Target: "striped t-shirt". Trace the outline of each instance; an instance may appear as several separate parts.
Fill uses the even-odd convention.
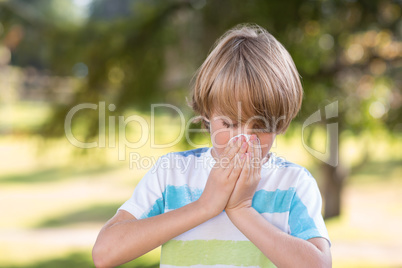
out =
[[[315,180],[306,169],[276,156],[272,152],[269,161],[263,165],[261,172],[261,180],[252,201],[253,208],[257,211],[269,222],[281,230],[291,235],[305,240],[315,237],[324,237],[329,241],[328,234],[321,213],[321,196]],[[201,195],[206,184],[210,171],[216,162],[211,153],[212,148],[206,147],[187,151],[169,153],[159,158],[155,164],[145,175],[136,187],[131,198],[119,208],[127,211],[139,220],[150,217],[182,207],[198,199]],[[224,211],[217,216],[182,234],[162,245],[160,266],[165,268],[186,266],[199,267],[275,267],[270,260],[263,255],[261,251],[238,230]]]

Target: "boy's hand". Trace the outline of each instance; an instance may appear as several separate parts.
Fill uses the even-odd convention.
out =
[[[201,196],[198,200],[202,207],[206,208],[212,217],[219,215],[225,208],[228,202],[230,196],[238,179],[245,161],[245,157],[242,158],[241,155],[244,155],[247,149],[247,144],[244,137],[240,137],[232,140],[227,146],[216,162],[210,173],[204,190]]]
[[[261,166],[269,159],[265,158],[261,159],[262,155],[261,147],[255,135],[253,135],[250,139],[246,154],[246,160],[243,167],[240,175],[235,185],[234,189],[226,206],[224,210],[228,213],[232,212],[240,208],[250,208],[252,204],[252,200],[257,187],[261,179]]]

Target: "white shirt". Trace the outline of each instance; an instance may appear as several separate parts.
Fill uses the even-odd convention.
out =
[[[263,165],[261,172],[261,180],[254,195],[252,205],[264,218],[282,231],[305,240],[315,237],[323,237],[330,241],[321,213],[321,196],[316,181],[306,169],[276,156],[271,153],[269,161]],[[127,211],[138,219],[142,219],[170,211],[179,208],[197,200],[201,195],[204,189],[210,172],[216,161],[212,156],[211,151],[212,147],[206,147],[187,151],[169,153],[159,158],[154,166],[145,175],[135,189],[132,197],[119,208]],[[250,267],[276,267],[235,227],[224,211],[217,216],[167,242],[162,246],[161,261],[161,267],[181,267],[185,266],[198,267],[235,267],[239,266]]]

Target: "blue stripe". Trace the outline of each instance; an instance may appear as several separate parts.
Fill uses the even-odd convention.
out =
[[[191,188],[187,185],[178,186],[168,185],[165,190],[164,192],[166,208],[169,209],[177,209],[195,201],[198,200],[201,195],[203,191],[202,189],[192,188]]]
[[[158,215],[164,213],[164,207],[163,197],[157,199],[152,207],[149,212],[145,213],[140,216],[140,219],[142,219]]]
[[[287,190],[278,190],[272,191],[260,190],[255,193],[252,202],[252,207],[260,213],[280,213],[289,212],[289,223],[291,235],[304,239],[308,239],[312,237],[321,236],[313,220],[309,215],[307,208],[303,203],[296,193],[296,189],[292,187]],[[153,205],[148,213],[144,213],[140,218],[145,218],[155,216],[163,213],[167,209],[172,210],[180,208],[199,199],[203,191],[202,189],[192,188],[187,185],[178,186],[168,185],[163,193],[163,197],[159,198]]]
[[[317,228],[313,219],[309,215],[307,208],[297,194],[295,188],[292,187],[287,190],[266,191],[262,190],[257,191],[254,196],[252,202],[252,206],[260,213],[278,213],[289,212],[289,218],[288,222],[290,227],[291,235],[307,240],[313,237],[321,236]]]
[[[260,213],[276,213],[289,212],[291,203],[293,197],[295,193],[295,188],[292,187],[287,190],[278,190],[272,191],[260,190],[256,192],[253,198],[252,203],[252,207]]]
[[[162,194],[161,198],[157,199],[149,211],[143,214],[140,218],[142,219],[158,215],[164,213],[165,209],[177,209],[188,204],[198,200],[201,195],[203,191],[202,189],[191,188],[187,185],[178,186],[168,185]]]
[[[313,219],[309,216],[307,208],[301,200],[296,193],[293,198],[289,213],[289,220],[288,220],[290,228],[291,234],[292,235],[306,240],[312,237],[321,236],[317,228]]]
[[[190,188],[187,184],[180,186],[168,185],[163,193],[163,197],[158,199],[151,208],[149,212],[144,214],[142,218],[154,216],[162,213],[167,209],[172,210],[180,208],[199,199],[203,191],[202,189],[194,188]],[[275,213],[288,212],[290,209],[292,199],[295,194],[295,188],[289,188],[289,190],[280,190],[272,191],[260,190],[256,192],[253,198],[252,205],[259,213]]]
[[[178,152],[174,152],[174,154],[177,154],[186,157],[192,155],[197,156],[195,157],[200,157],[201,155],[207,151],[208,151],[209,147],[205,147],[203,148],[199,148],[186,151]]]

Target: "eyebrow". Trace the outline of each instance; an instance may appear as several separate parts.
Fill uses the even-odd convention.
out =
[[[265,129],[265,127],[261,125],[257,122],[252,122],[251,124],[253,129],[259,130],[264,129]],[[238,122],[231,123],[224,119],[220,119],[222,122],[230,125],[237,125],[240,123]]]

